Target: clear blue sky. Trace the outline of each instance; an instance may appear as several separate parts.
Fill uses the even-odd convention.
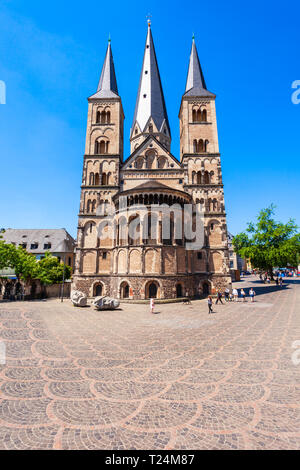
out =
[[[87,112],[87,99],[96,89],[110,32],[119,90],[125,112],[125,157],[129,156],[129,132],[133,115],[147,27],[146,14],[151,13],[153,34],[172,133],[172,153],[179,158],[179,129],[178,114],[181,96],[184,91],[192,36],[194,31],[200,59],[209,90],[217,94],[217,113],[228,225],[232,234],[241,231],[260,209],[274,202],[277,206],[277,218],[285,221],[292,216],[300,224],[299,193],[300,153],[299,141],[300,105],[291,104],[292,82],[300,79],[299,40],[300,1],[279,2],[256,0],[251,2],[231,1],[189,2],[152,0],[149,5],[137,0],[107,2],[91,0],[84,2],[49,0],[0,0],[0,79],[5,81],[7,88],[7,105],[0,105],[0,146],[1,164],[0,197],[0,226],[16,228],[66,228],[72,235],[76,235]]]

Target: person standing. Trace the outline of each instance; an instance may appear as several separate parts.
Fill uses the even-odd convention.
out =
[[[246,302],[246,294],[244,290],[245,289],[241,289],[241,295],[243,299],[243,302]]]
[[[230,292],[229,288],[226,288],[225,291],[225,301],[228,302],[229,300],[229,296]]]
[[[252,287],[249,292],[250,298],[251,298],[251,302],[255,302],[254,301],[255,292]]]
[[[154,305],[154,300],[152,297],[150,300],[150,311],[153,315],[154,311],[154,309],[155,303]]]
[[[208,296],[208,300],[207,303],[208,301],[208,306],[209,310],[208,314],[213,313],[212,306],[213,303],[212,298],[211,296]]]
[[[237,303],[238,299],[238,297],[239,293],[238,295],[238,290],[235,288],[234,287],[233,292],[234,299]]]
[[[220,301],[221,304],[223,304],[222,299],[222,294],[219,290],[217,293],[217,298],[215,304],[216,304]]]
[[[279,282],[281,288],[283,284],[283,280],[281,276]]]

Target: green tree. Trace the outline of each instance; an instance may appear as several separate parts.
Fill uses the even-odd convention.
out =
[[[265,209],[261,210],[257,218],[256,223],[249,223],[246,231],[240,233],[233,238],[233,245],[236,253],[245,258],[250,259],[253,267],[266,270],[273,280],[273,267],[297,266],[300,253],[300,234],[296,232],[298,228],[293,219],[291,219],[285,224],[275,221],[273,218],[275,206],[273,204]]]
[[[37,266],[36,278],[40,280],[42,284],[46,285],[55,284],[62,282],[64,276],[65,279],[70,279],[71,275],[71,268],[63,263],[60,262],[57,257],[52,256],[49,252],[46,252],[44,258],[38,261]]]
[[[34,256],[21,247],[16,248],[16,246],[12,244],[6,243],[0,239],[0,269],[11,268],[15,270],[15,273],[18,279],[21,279],[25,281],[35,278],[36,272],[36,260]]]

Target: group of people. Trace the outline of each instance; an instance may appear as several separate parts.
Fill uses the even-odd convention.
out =
[[[235,288],[231,291],[227,287],[224,292],[223,294],[219,289],[217,292],[217,297],[215,303],[216,304],[220,303],[223,304],[223,302],[222,300],[224,296],[225,302],[231,302],[233,301],[238,302],[239,296],[239,290]],[[213,313],[212,304],[213,306],[213,301],[212,296],[208,296],[208,304],[209,312],[207,313]],[[252,287],[249,292],[249,295],[252,303],[254,301],[256,293]],[[243,299],[243,302],[247,302],[247,298],[246,300],[247,295],[243,288],[240,291],[241,298]]]
[[[267,273],[260,273],[259,276],[260,280],[264,283],[270,284],[271,282],[271,278],[269,274]],[[280,272],[276,272],[278,273],[275,273],[275,280],[277,286],[278,284],[281,288],[283,284],[283,277],[281,273]]]

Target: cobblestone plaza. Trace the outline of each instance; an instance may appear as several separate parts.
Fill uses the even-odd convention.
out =
[[[121,304],[121,310],[98,312],[91,308],[76,309],[67,301],[62,304],[57,301],[0,303],[0,340],[6,345],[6,364],[0,366],[0,449],[290,449],[300,449],[300,366],[292,362],[293,342],[300,339],[299,280],[287,280],[283,289],[270,285],[260,284],[256,277],[250,278],[234,286],[253,287],[257,294],[255,303],[232,303],[214,306],[214,314],[208,316],[206,300],[193,301],[192,305],[172,304],[156,304],[157,315],[150,315],[148,304]]]

